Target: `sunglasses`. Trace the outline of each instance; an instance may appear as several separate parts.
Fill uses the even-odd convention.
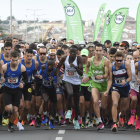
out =
[[[40,53],[40,55],[46,55],[46,53]]]
[[[117,62],[122,62],[124,60],[114,60]]]
[[[125,48],[126,44],[124,43],[120,43],[120,46],[124,46]]]
[[[139,50],[140,48],[136,48]]]
[[[25,48],[25,46],[20,46],[23,48]]]

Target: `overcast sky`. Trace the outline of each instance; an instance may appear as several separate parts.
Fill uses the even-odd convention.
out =
[[[49,18],[51,21],[58,20],[65,20],[65,17],[63,9],[61,2],[61,0],[12,0],[13,2],[12,6],[13,8],[12,12],[13,11],[12,15],[14,15],[16,19],[21,20],[22,20],[26,19],[25,15],[27,15],[27,19],[29,20],[33,20],[34,19],[33,13],[33,11],[29,11],[25,9],[38,9],[43,8],[43,10],[37,11],[36,10],[36,15],[39,15],[46,14],[48,15],[40,16],[40,20],[44,20]],[[97,14],[100,7],[103,3],[106,3],[105,13],[107,10],[111,10],[112,13],[119,8],[124,7],[128,7],[129,9],[129,15],[135,18],[136,18],[136,16],[138,5],[140,1],[138,0],[73,0],[78,6],[80,10],[81,14],[83,20],[88,20],[92,19],[96,20]],[[0,17],[2,20],[6,20],[6,19],[10,14],[10,0],[0,0]]]

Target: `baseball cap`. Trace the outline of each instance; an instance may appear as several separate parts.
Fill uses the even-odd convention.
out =
[[[4,47],[4,43],[0,43],[0,48]]]
[[[139,44],[137,42],[133,42],[132,45],[133,46],[137,46]]]
[[[52,54],[52,53],[56,54],[56,49],[49,49],[49,52],[47,53]]]
[[[37,48],[39,48],[43,46],[44,46],[44,45],[40,43],[40,44],[37,45]]]
[[[89,52],[87,49],[82,49],[81,51],[81,55],[83,55],[88,56]]]
[[[114,41],[113,46],[119,46],[119,42],[115,42]]]

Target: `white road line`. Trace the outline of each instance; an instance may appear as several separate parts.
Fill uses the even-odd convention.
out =
[[[59,129],[58,134],[64,134],[65,132],[65,130],[60,130]]]
[[[63,140],[63,137],[56,137],[56,139],[54,140]]]

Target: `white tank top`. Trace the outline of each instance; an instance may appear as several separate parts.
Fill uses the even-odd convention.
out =
[[[130,82],[130,88],[136,91],[137,92],[139,92],[139,85],[137,84],[137,80],[135,78],[135,67],[134,60],[132,60],[131,63],[131,68],[132,76],[132,80]],[[137,76],[140,78],[140,75]]]
[[[70,83],[74,85],[80,85],[81,83],[80,77],[75,68],[71,67],[70,66],[69,61],[69,57],[68,55],[65,61],[65,70],[63,80]],[[73,63],[77,68],[78,66],[77,61],[77,57],[76,57]]]

